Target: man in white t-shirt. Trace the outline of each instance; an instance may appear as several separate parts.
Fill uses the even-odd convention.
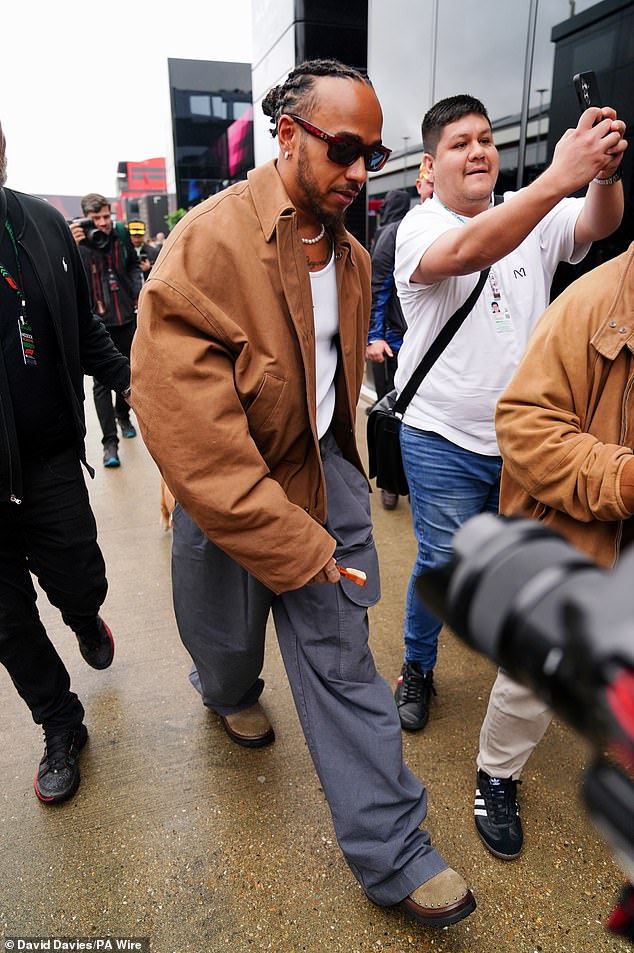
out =
[[[484,511],[497,512],[501,461],[495,435],[494,414],[497,399],[513,374],[535,323],[548,304],[551,282],[559,261],[580,262],[593,241],[607,236],[619,226],[623,211],[620,163],[625,147],[625,125],[609,107],[586,109],[575,128],[567,130],[556,146],[551,165],[532,184],[516,193],[506,193],[502,204],[493,206],[492,195],[498,176],[499,162],[488,115],[481,101],[463,94],[440,101],[427,112],[422,125],[425,170],[434,197],[407,213],[397,234],[395,279],[407,326],[394,385],[401,392],[442,327],[469,297],[483,269],[491,269],[475,306],[424,380],[403,416],[401,444],[419,550],[408,589],[405,619],[405,660],[395,694],[402,728],[418,731],[427,723],[441,622],[417,598],[413,582],[422,571],[439,567],[451,559],[453,534],[469,517]],[[584,200],[566,197],[588,185]]]

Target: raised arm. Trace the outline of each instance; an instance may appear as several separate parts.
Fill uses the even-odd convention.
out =
[[[514,250],[561,199],[591,183],[586,201],[590,203],[581,213],[574,240],[581,243],[603,237],[618,227],[623,208],[622,187],[601,185],[591,181],[597,176],[605,177],[617,168],[627,144],[624,139],[625,123],[617,119],[613,109],[592,107],[584,112],[575,128],[567,130],[557,144],[551,165],[532,183],[517,194],[513,201],[487,210],[467,220],[463,228],[450,230],[438,238],[425,253],[412,275],[412,281],[431,284],[449,277],[474,273],[498,261]],[[593,127],[594,122],[600,115],[604,117]]]
[[[622,183],[620,177],[620,166],[627,143],[621,134],[621,139],[611,151],[608,162],[596,175],[589,185],[583,208],[578,218],[575,229],[575,242],[580,244],[601,239],[611,234],[620,224],[624,209],[624,197]],[[606,107],[602,111],[607,118],[611,118],[618,132],[623,125],[623,134],[625,130],[624,124],[617,120],[615,111]]]

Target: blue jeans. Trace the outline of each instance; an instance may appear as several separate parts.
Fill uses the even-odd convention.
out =
[[[418,551],[407,593],[404,633],[406,662],[418,662],[423,672],[432,671],[436,662],[438,637],[442,624],[422,603],[415,591],[415,580],[425,569],[435,569],[450,561],[453,555],[452,543],[455,532],[471,517],[483,512],[498,512],[501,458],[468,451],[433,433],[402,424],[400,438],[404,469],[408,480],[414,531],[418,544]]]

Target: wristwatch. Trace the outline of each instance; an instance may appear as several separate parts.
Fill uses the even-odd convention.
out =
[[[620,164],[616,171],[610,176],[605,178],[595,177],[593,180],[596,184],[609,186],[621,181],[622,177],[622,169]]]

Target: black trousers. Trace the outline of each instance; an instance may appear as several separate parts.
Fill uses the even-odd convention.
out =
[[[67,450],[50,457],[30,461],[23,465],[24,486],[22,504],[0,503],[0,659],[29,708],[36,723],[59,727],[74,725],[83,720],[84,710],[76,694],[70,691],[70,675],[43,627],[36,605],[36,593],[31,577],[32,572],[51,603],[60,610],[65,623],[74,631],[93,624],[107,591],[104,559],[97,543],[97,530],[79,460],[75,450]]]
[[[114,409],[111,390],[95,380],[93,384],[93,394],[96,411],[102,431],[102,443],[118,439],[117,434],[116,419],[125,420],[129,418],[130,407],[127,402],[120,394],[116,395]],[[130,360],[131,347],[136,327],[136,319],[120,326],[109,326],[107,329],[117,349]]]

